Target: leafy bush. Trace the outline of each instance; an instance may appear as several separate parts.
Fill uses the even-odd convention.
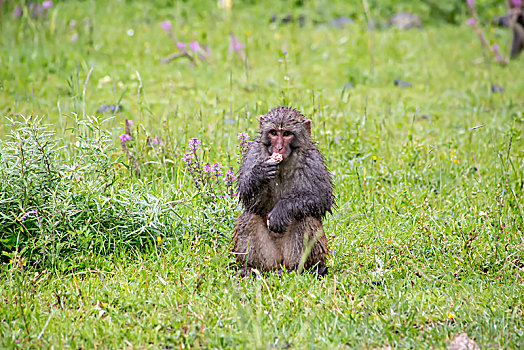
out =
[[[154,195],[144,182],[125,183],[125,177],[119,176],[116,169],[119,159],[112,156],[111,134],[99,128],[104,121],[92,117],[85,121],[78,122],[74,132],[74,141],[69,143],[59,139],[49,127],[41,124],[41,118],[11,119],[11,131],[4,140],[0,141],[0,246],[4,260],[20,250],[24,258],[38,265],[56,265],[60,256],[60,264],[78,263],[95,254],[112,254],[118,249],[129,251],[151,247],[159,237],[167,236],[171,231],[178,228],[178,222],[168,215],[174,210],[171,202],[164,199],[177,197],[175,193],[164,193],[162,197]]]

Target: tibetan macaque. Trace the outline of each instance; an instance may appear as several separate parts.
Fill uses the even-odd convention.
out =
[[[243,158],[238,175],[238,194],[244,211],[237,221],[233,237],[233,251],[243,268],[238,272],[242,276],[248,275],[253,268],[264,271],[276,270],[280,271],[301,269],[312,270],[322,276],[328,272],[325,262],[329,250],[326,236],[323,227],[322,220],[334,205],[333,189],[330,175],[324,163],[323,157],[311,139],[311,121],[302,115],[298,110],[288,107],[278,107],[259,117],[260,136],[251,142]]]

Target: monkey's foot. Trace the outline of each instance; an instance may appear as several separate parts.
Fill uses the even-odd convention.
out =
[[[249,277],[250,277],[253,275],[257,276],[255,275],[259,274],[258,270],[255,269],[250,267],[247,267],[243,268],[238,271],[237,270],[236,276],[238,276],[242,278]]]
[[[309,272],[315,274],[319,277],[326,277],[329,271],[328,267],[323,265],[318,265],[309,270]]]

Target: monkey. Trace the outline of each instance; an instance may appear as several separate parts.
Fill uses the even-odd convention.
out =
[[[282,106],[271,109],[267,114],[259,116],[259,135],[249,145],[244,155],[238,172],[237,189],[243,212],[237,220],[233,234],[233,251],[239,264],[244,267],[237,273],[242,276],[248,276],[252,270],[281,272],[305,269],[316,273],[320,276],[326,275],[328,270],[325,264],[329,249],[322,221],[335,205],[331,176],[326,167],[323,156],[311,140],[311,120],[294,108]],[[271,156],[276,154],[283,160],[275,162]]]

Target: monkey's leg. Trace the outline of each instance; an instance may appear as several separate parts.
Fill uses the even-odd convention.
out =
[[[239,218],[236,225],[233,238],[233,252],[236,256],[237,260],[244,269],[249,268],[256,268],[262,271],[265,271],[277,269],[282,263],[283,259],[279,241],[280,235],[270,232],[266,225],[265,219],[258,215],[250,213],[243,213]]]
[[[327,240],[321,221],[312,217],[308,217],[290,225],[284,241],[283,248],[284,264],[287,269],[297,269],[301,264],[303,258],[305,260],[303,266],[306,270],[312,268],[316,270],[319,275],[324,275],[328,272],[325,263],[326,257],[329,251]]]

